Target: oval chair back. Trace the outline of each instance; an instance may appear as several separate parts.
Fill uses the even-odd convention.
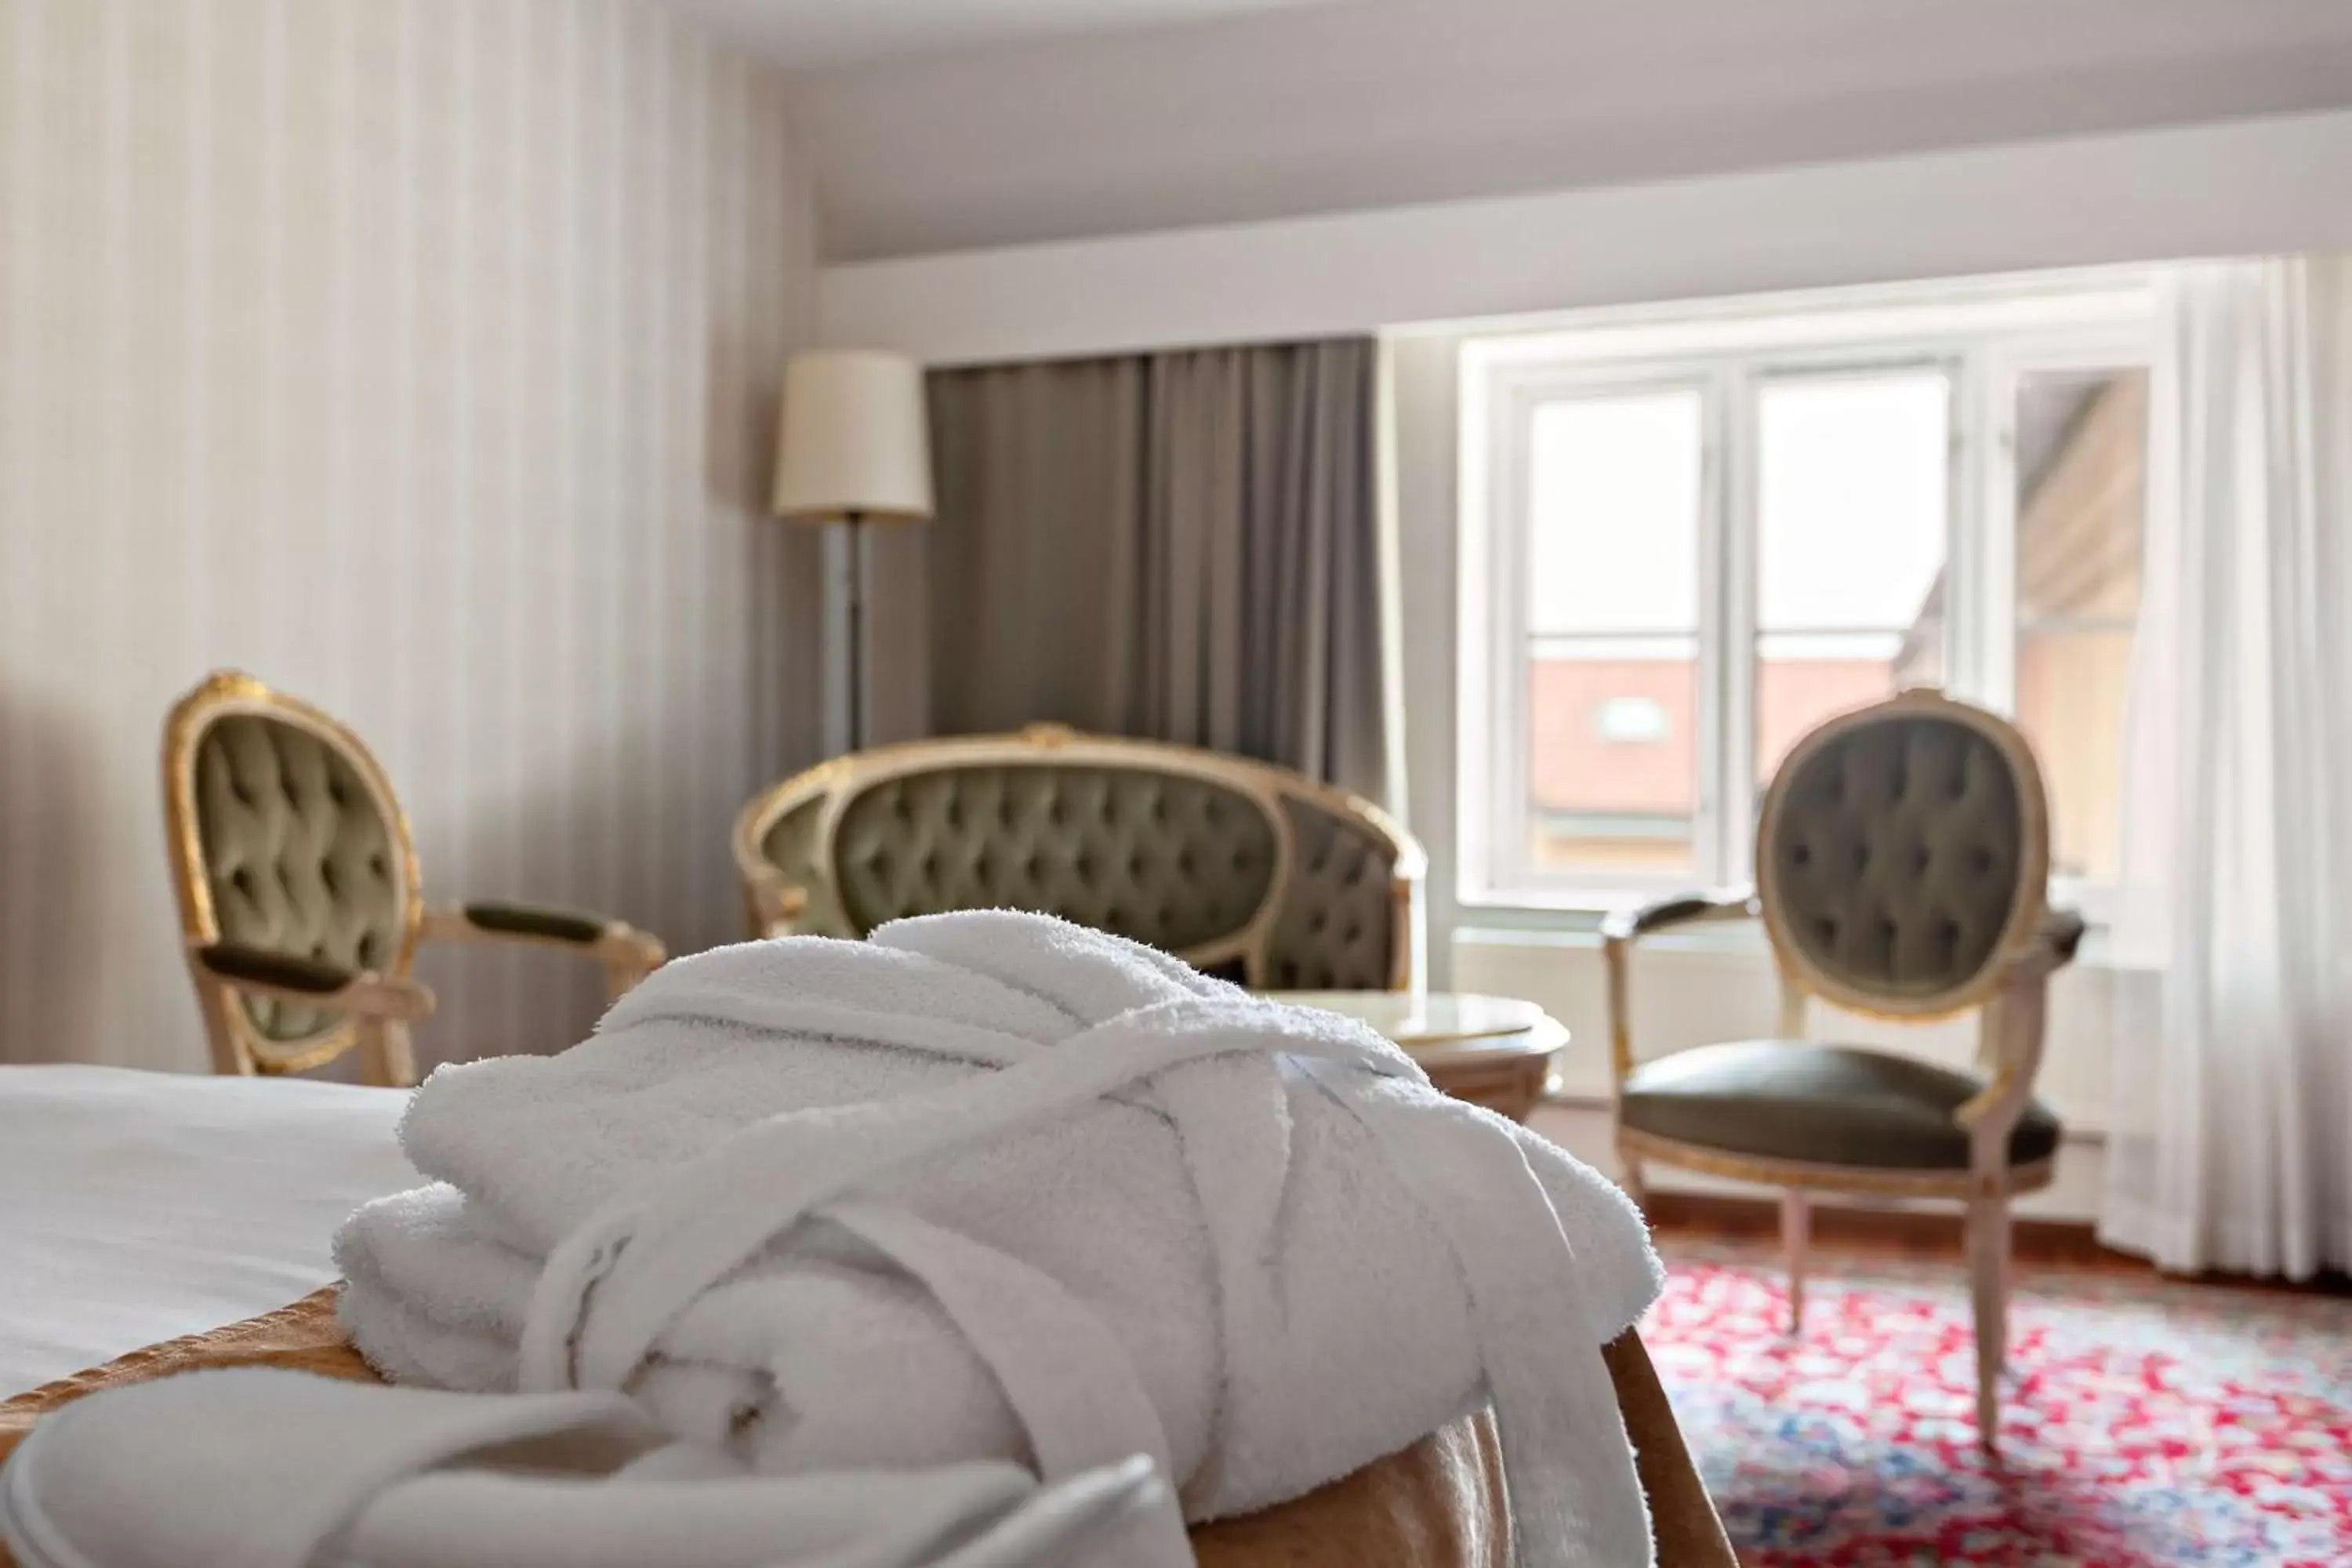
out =
[[[289,977],[311,965],[400,977],[410,968],[422,917],[418,868],[406,823],[382,769],[355,734],[324,713],[236,672],[218,672],[175,705],[167,723],[163,759],[167,831],[184,934],[192,948],[218,942],[285,961]],[[294,1072],[324,1064],[362,1042],[363,1021],[285,994],[232,989],[198,972],[197,982],[218,1071]]]
[[[1762,916],[1786,983],[1852,1011],[1915,1019],[1948,1016],[1979,1005],[1999,985],[2005,960],[2035,931],[2044,915],[2048,868],[2048,810],[2039,767],[2022,734],[1997,714],[1920,689],[1833,719],[1801,739],[1775,773],[1760,812],[1756,848],[1757,890]]]

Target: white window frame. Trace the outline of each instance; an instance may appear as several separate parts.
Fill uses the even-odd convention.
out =
[[[1460,589],[1456,750],[1458,897],[1465,907],[1589,912],[1699,885],[1732,885],[1752,879],[1752,848],[1758,505],[1755,429],[1758,390],[1767,379],[1936,367],[1948,375],[1952,396],[1946,572],[1946,689],[2006,714],[2014,700],[2016,393],[2024,374],[2057,369],[2152,367],[2157,321],[2155,274],[2134,270],[1716,302],[1672,310],[1590,311],[1558,330],[1466,339],[1460,348],[1459,447]],[[1528,596],[1524,590],[1528,434],[1536,408],[1553,399],[1670,388],[1698,390],[1705,434],[1700,480],[1696,782],[1689,872],[1658,873],[1533,867],[1525,857]],[[2111,896],[2105,889],[2058,879],[2052,894],[2097,920]]]

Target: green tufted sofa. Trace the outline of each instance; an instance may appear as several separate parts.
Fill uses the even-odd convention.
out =
[[[217,671],[183,697],[166,718],[163,765],[166,828],[185,951],[217,1073],[240,1074],[300,1072],[356,1048],[368,1080],[399,1087],[415,1079],[406,1027],[433,1012],[434,995],[407,973],[419,941],[505,941],[550,944],[593,959],[602,966],[608,995],[616,996],[664,961],[662,943],[618,921],[544,907],[480,902],[426,909],[409,828],[382,768],[354,733],[325,713],[237,671]]]
[[[2048,809],[2038,764],[2022,734],[1999,716],[1922,688],[1830,720],[1796,743],[1766,792],[1755,845],[1756,887],[1688,895],[1613,913],[1603,924],[1619,1159],[1626,1185],[1639,1202],[1646,1162],[1780,1187],[1791,1333],[1801,1327],[1810,1194],[1822,1191],[1965,1203],[1977,1331],[1979,1439],[1990,1449],[1997,1436],[1997,1376],[2005,1360],[2011,1198],[2050,1184],[2062,1133],[2057,1118],[2032,1094],[2042,1056],[2049,977],[2072,960],[2085,928],[2077,915],[2047,908]],[[1631,962],[1638,942],[1698,922],[1761,919],[1780,979],[1780,1022],[1775,1037],[1697,1047],[1637,1064],[1632,1042]],[[1807,1026],[1813,998],[1852,1013],[1917,1022],[1979,1011],[1980,1072],[1964,1072],[1881,1049],[1816,1037]]]
[[[1405,989],[1418,978],[1419,900],[1425,857],[1409,834],[1370,803],[1277,767],[1195,748],[1091,735],[1043,724],[1016,733],[924,741],[842,756],[776,785],[746,806],[733,841],[753,933],[860,936],[890,919],[967,908],[1008,907],[1036,910],[1135,938],[1251,986],[1273,989]]]

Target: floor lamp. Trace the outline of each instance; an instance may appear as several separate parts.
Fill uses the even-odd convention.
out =
[[[917,362],[898,353],[863,350],[822,350],[793,355],[785,369],[772,511],[787,521],[845,526],[849,558],[846,598],[848,751],[861,750],[866,742],[865,533],[868,523],[920,521],[932,516],[933,504],[922,371]]]

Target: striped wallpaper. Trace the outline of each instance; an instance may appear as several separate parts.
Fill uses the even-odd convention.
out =
[[[740,931],[725,837],[734,810],[760,783],[809,760],[816,742],[816,564],[812,536],[758,518],[781,359],[803,335],[814,268],[811,204],[778,79],[763,67],[636,0],[0,0],[0,1058],[201,1069],[206,1064],[166,882],[156,755],[166,705],[212,667],[235,665],[338,712],[371,741],[398,786],[418,837],[428,899],[514,896],[614,911],[690,950]],[[598,1008],[593,967],[545,952],[427,953],[421,967],[444,1005],[417,1038],[425,1061],[574,1040]]]

